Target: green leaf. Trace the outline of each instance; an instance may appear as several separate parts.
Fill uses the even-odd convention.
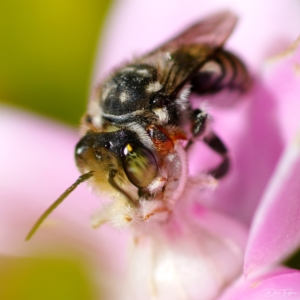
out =
[[[0,98],[7,103],[20,106],[72,124],[78,124],[86,108],[92,70],[99,39],[99,33],[105,19],[111,1],[103,0],[66,0],[62,1],[56,0],[41,1],[31,0],[23,1],[11,0],[9,1],[1,1],[0,8]]]
[[[1,266],[0,275],[0,298],[7,300],[70,300],[85,300],[102,299],[101,295],[96,296],[96,288],[93,284],[87,267],[80,258],[70,254],[68,259],[64,258],[46,257],[34,258],[0,257]]]

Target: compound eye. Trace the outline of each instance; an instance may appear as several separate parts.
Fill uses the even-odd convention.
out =
[[[156,176],[158,167],[155,159],[151,152],[144,148],[130,143],[127,143],[122,149],[122,160],[124,169],[127,176],[131,183],[137,187],[142,188],[147,187],[153,180]]]

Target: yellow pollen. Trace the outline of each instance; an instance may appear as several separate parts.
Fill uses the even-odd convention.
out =
[[[133,149],[130,144],[127,144],[126,149],[127,147],[128,152],[132,152],[133,150]]]

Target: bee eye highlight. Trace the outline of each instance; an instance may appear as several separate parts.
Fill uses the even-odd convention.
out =
[[[127,143],[122,149],[122,154],[121,152],[123,167],[128,178],[130,182],[134,185],[139,188],[143,188],[148,186],[153,180],[156,176],[158,167],[157,168],[157,163],[152,153],[148,150],[143,147],[135,145],[131,143]]]

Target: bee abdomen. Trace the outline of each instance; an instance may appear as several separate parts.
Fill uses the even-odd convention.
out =
[[[250,85],[251,80],[246,68],[242,61],[238,57],[231,53],[221,49],[216,51],[212,58],[206,63],[203,66],[196,75],[192,77],[191,82],[192,88],[192,92],[202,95],[203,94],[213,94],[225,89],[241,92],[242,93],[246,91]]]

